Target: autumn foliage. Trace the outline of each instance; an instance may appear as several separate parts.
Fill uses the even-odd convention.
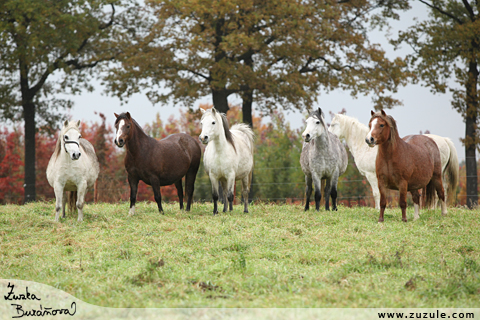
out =
[[[276,202],[299,203],[304,202],[304,175],[300,167],[299,160],[302,147],[301,129],[292,129],[281,111],[274,111],[268,121],[254,115],[253,120],[256,142],[254,173],[251,196],[255,200]],[[86,201],[91,202],[95,201],[111,203],[128,200],[130,191],[124,166],[124,148],[120,149],[114,143],[114,129],[112,120],[99,113],[99,122],[81,122],[82,136],[94,145],[100,165],[100,172],[96,187],[87,192]],[[0,203],[23,203],[23,130],[19,126],[12,129],[2,128],[0,132]],[[358,205],[374,206],[374,202],[369,184],[356,168],[353,159],[350,154],[347,172],[339,178],[338,191],[338,202],[347,206]],[[143,127],[147,134],[159,140],[173,133],[185,132],[197,138],[201,130],[199,110],[181,110],[179,118],[171,117],[165,121],[157,114],[154,120]],[[57,134],[53,135],[45,131],[38,131],[36,143],[36,167],[37,175],[36,184],[38,199],[43,200],[54,199],[54,193],[46,178],[46,169],[57,139]],[[211,201],[211,185],[202,163],[198,173],[195,185],[195,201]],[[140,181],[137,198],[138,201],[154,201],[153,194],[150,186]],[[172,185],[161,188],[162,201],[178,201],[176,188]],[[242,120],[241,108],[233,105],[227,115],[230,124],[238,123]],[[465,204],[465,178],[462,178],[458,187],[457,204]],[[235,202],[241,202],[240,190],[237,190]],[[464,168],[460,167],[461,176],[465,176]],[[395,204],[395,195],[392,196],[391,204]],[[210,108],[212,105],[202,105],[201,108]]]

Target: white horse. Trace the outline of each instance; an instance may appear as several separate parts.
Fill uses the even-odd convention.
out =
[[[225,114],[219,112],[214,108],[208,110],[200,109],[203,114],[201,119],[202,131],[199,137],[202,143],[207,145],[205,149],[203,161],[205,169],[212,183],[212,196],[214,203],[213,215],[218,214],[217,203],[219,196],[219,182],[223,190],[224,207],[223,212],[227,212],[227,198],[229,203],[229,210],[232,211],[233,207],[234,187],[236,179],[242,181],[242,190],[244,201],[244,212],[248,214],[248,194],[252,178],[254,159],[253,160],[254,142],[254,134],[251,128],[245,124],[234,124],[230,130]]]
[[[365,138],[370,130],[367,126],[361,123],[355,118],[340,114],[336,114],[333,119],[331,124],[328,130],[340,138],[345,140],[354,158],[355,163],[360,173],[366,177],[372,187],[372,191],[375,201],[375,208],[380,210],[380,195],[375,168],[376,157],[378,150],[378,146],[370,147],[365,143]],[[425,134],[436,142],[440,152],[442,168],[442,180],[445,193],[445,203],[448,197],[453,197],[459,178],[459,164],[456,149],[452,141],[448,138],[430,134]]]
[[[94,148],[91,143],[81,137],[79,126],[81,121],[74,122],[66,120],[59,134],[55,150],[50,159],[46,173],[49,184],[54,188],[56,200],[56,212],[55,221],[59,220],[60,209],[63,209],[63,218],[65,218],[65,207],[67,199],[65,192],[70,192],[68,195],[70,199],[69,205],[72,210],[75,203],[78,210],[78,221],[83,221],[83,214],[84,198],[88,187],[92,187],[97,179],[99,172],[99,163]]]
[[[307,120],[307,125],[305,130],[302,135],[304,141],[301,154],[300,163],[305,176],[306,188],[306,200],[305,211],[309,210],[309,205],[313,181],[315,188],[315,199],[316,209],[318,212],[321,198],[321,180],[326,179],[324,194],[325,200],[325,210],[329,210],[329,199],[331,196],[332,202],[332,210],[337,210],[336,202],[337,194],[337,185],[339,176],[345,172],[348,164],[348,156],[344,146],[340,141],[338,137],[328,131],[324,119],[323,113],[319,107],[318,110],[311,113]]]

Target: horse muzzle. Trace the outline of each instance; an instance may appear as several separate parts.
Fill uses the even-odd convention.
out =
[[[309,143],[312,139],[310,134],[305,134],[304,136],[303,134],[304,141],[308,143],[308,141]]]
[[[71,154],[71,159],[75,161],[79,159],[81,155],[81,154],[80,152],[76,153],[77,152]]]
[[[207,136],[200,136],[199,139],[202,143],[206,145],[206,143],[207,145],[209,141],[209,137]]]
[[[114,142],[117,146],[117,147],[121,148],[125,145],[125,141],[122,139],[121,138],[118,142],[117,139],[115,139]]]
[[[374,147],[376,145],[375,140],[373,137],[368,138],[368,136],[365,140],[365,141],[368,145],[370,147]]]

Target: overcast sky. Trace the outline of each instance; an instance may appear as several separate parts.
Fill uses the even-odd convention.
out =
[[[403,102],[403,106],[399,106],[386,112],[394,117],[397,123],[400,136],[415,134],[429,130],[430,133],[450,138],[455,144],[460,162],[465,158],[464,149],[459,139],[465,136],[465,125],[461,116],[451,107],[451,94],[432,94],[430,90],[419,85],[410,85],[401,89],[393,96]],[[122,105],[119,99],[107,96],[104,92],[104,88],[98,86],[97,90],[91,93],[85,92],[77,96],[67,96],[76,103],[70,113],[73,119],[78,119],[86,121],[99,121],[99,117],[93,113],[96,111],[104,113],[107,117],[107,122],[113,124],[115,119],[113,113],[130,112],[133,118],[141,125],[151,122],[155,117],[156,113],[160,113],[161,119],[165,121],[172,115],[178,117],[180,107],[176,107],[172,105],[152,105],[145,95],[138,94],[130,98],[128,102]],[[372,106],[371,97],[352,98],[348,92],[337,91],[332,93],[320,95],[316,107],[321,107],[325,114],[327,123],[331,121],[329,111],[336,113],[345,108],[348,115],[356,118],[365,125],[369,122]],[[393,29],[392,33],[394,37],[399,29],[405,29],[413,23],[413,18],[416,17],[422,20],[427,16],[427,11],[424,5],[415,2],[412,9],[402,15],[400,21],[392,23]],[[387,44],[384,33],[375,32],[371,36],[372,42],[381,44],[391,59],[409,52],[408,47],[396,52]],[[287,118],[293,128],[303,128],[306,114],[299,112],[288,112]],[[197,108],[202,103],[212,103],[211,95],[196,102],[193,107]],[[228,99],[230,104],[241,104],[241,99],[233,97]],[[263,121],[268,123],[268,117]]]

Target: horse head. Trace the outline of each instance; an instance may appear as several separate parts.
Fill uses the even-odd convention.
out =
[[[322,110],[319,108],[310,114],[306,121],[307,126],[305,130],[302,135],[305,142],[309,142],[314,139],[321,136],[327,131]]]
[[[332,121],[328,130],[340,138],[344,138],[344,137],[345,123],[344,125],[345,120],[344,115],[340,114],[336,114],[332,120]]]
[[[117,146],[121,148],[122,147],[123,147],[129,138],[132,131],[133,121],[129,112],[125,112],[127,113],[122,113],[119,115],[115,113],[114,114],[116,118],[115,124],[116,132],[116,136],[114,141]]]
[[[394,143],[396,135],[396,124],[393,118],[389,116],[382,110],[379,112],[370,111],[372,116],[369,122],[369,126],[370,130],[366,137],[365,141],[370,147],[374,147],[376,145],[380,145],[388,141]]]
[[[80,140],[81,136],[79,127],[80,125],[80,121],[70,121],[66,120],[63,125],[60,135],[61,142],[66,153],[69,154],[72,160],[77,160],[81,157],[80,146]]]
[[[202,131],[199,137],[200,141],[204,144],[206,144],[219,134],[220,130],[223,126],[223,121],[220,113],[214,108],[207,110],[200,108],[202,114],[201,123]]]

